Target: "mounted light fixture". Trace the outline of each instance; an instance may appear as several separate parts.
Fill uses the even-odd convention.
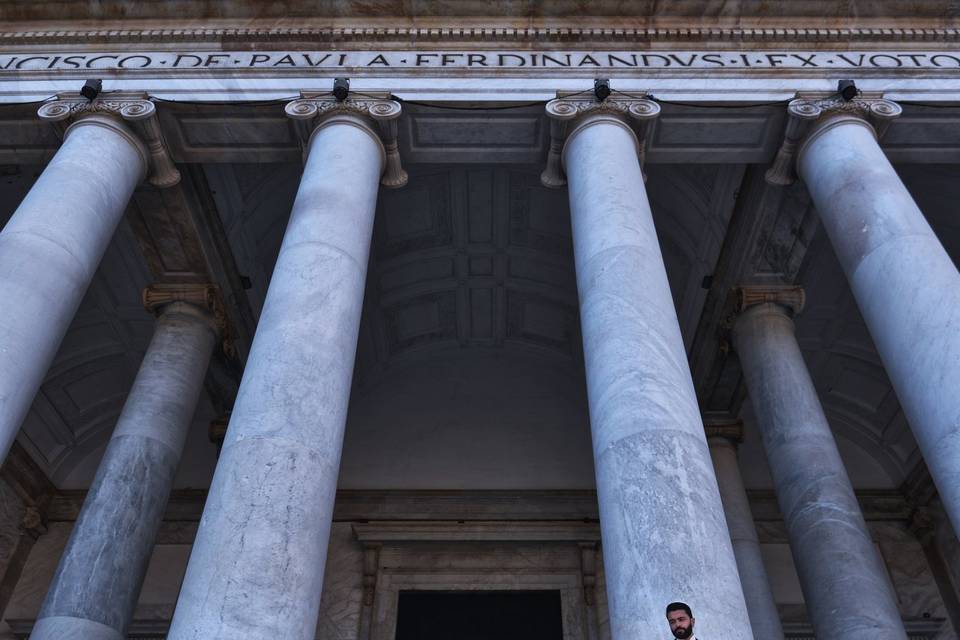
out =
[[[611,93],[609,79],[601,78],[603,79],[595,79],[594,84],[594,95],[599,102],[603,102]]]
[[[853,80],[840,80],[838,83],[838,93],[844,101],[848,102],[854,99],[860,92]]]
[[[337,101],[341,102],[345,101],[349,94],[350,88],[350,83],[349,78],[335,78],[332,92]]]
[[[80,91],[81,95],[91,101],[95,99],[102,91],[102,79],[91,79],[86,81]]]

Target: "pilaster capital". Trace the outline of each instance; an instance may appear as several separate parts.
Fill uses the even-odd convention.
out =
[[[740,444],[743,440],[743,421],[738,419],[710,418],[704,417],[704,431],[707,439],[714,438],[721,438],[725,439],[734,445]]]
[[[56,125],[64,138],[70,128],[85,120],[98,116],[105,117],[128,124],[135,135],[135,140],[131,140],[140,151],[147,169],[147,179],[150,184],[162,188],[170,187],[179,183],[180,176],[163,138],[155,106],[145,93],[115,92],[104,92],[92,101],[78,94],[62,94],[55,100],[42,104],[38,110],[38,117]]]
[[[398,144],[398,129],[397,122],[402,110],[401,105],[388,94],[379,95],[371,94],[361,98],[338,101],[332,93],[315,94],[311,93],[302,93],[300,98],[287,103],[285,107],[286,115],[298,123],[298,130],[305,153],[309,146],[310,137],[322,122],[328,118],[340,114],[353,115],[368,123],[371,132],[382,144],[385,157],[381,183],[384,187],[397,188],[405,186],[408,181],[408,174],[402,167]]]
[[[805,293],[802,287],[794,285],[749,285],[737,287],[734,291],[734,310],[737,315],[741,315],[753,307],[765,304],[772,304],[781,308],[791,317],[798,315],[803,309],[805,302]]]
[[[234,355],[233,334],[227,312],[218,287],[210,284],[192,284],[188,283],[174,284],[159,283],[145,287],[142,293],[142,300],[146,310],[159,317],[170,304],[181,303],[190,305],[206,312],[211,322],[211,328],[215,331],[222,341],[224,353]]]
[[[563,167],[562,156],[565,144],[590,115],[607,115],[616,118],[632,129],[637,139],[637,152],[642,171],[645,159],[645,148],[648,134],[653,122],[660,113],[660,105],[644,95],[608,97],[602,101],[597,101],[593,94],[558,94],[557,98],[547,103],[546,112],[551,121],[551,142],[545,169],[541,175],[541,183],[546,187],[558,188],[566,185],[566,178]]]
[[[766,180],[769,184],[784,186],[792,184],[797,179],[796,162],[804,145],[814,133],[822,130],[832,122],[853,119],[858,120],[872,128],[878,140],[882,138],[892,121],[902,113],[902,109],[897,103],[883,98],[881,94],[863,93],[849,102],[836,95],[799,95],[787,105],[788,119],[783,142],[772,165],[766,174]]]

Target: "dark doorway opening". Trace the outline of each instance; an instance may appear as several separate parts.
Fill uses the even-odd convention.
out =
[[[562,640],[562,611],[560,591],[404,591],[399,594],[396,640]]]

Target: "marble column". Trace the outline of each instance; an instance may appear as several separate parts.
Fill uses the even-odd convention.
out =
[[[276,640],[312,640],[315,634],[350,390],[378,186],[385,164],[385,148],[369,120],[342,107],[322,121],[309,136],[306,163],[234,407],[168,636],[169,640]]]
[[[869,533],[831,431],[796,341],[792,316],[802,308],[802,291],[798,288],[758,288],[739,289],[741,311],[733,326],[733,339],[756,417],[809,615],[817,640],[905,640],[906,636],[890,581]]]
[[[689,603],[703,632],[714,640],[746,640],[752,637],[723,510],[638,159],[638,138],[627,122],[628,116],[657,109],[653,102],[609,103],[567,109],[568,99],[548,104],[548,114],[575,115],[561,155],[569,190],[576,269],[611,632],[617,640],[642,640],[663,636],[668,630],[664,607],[676,599]]]
[[[164,304],[157,322],[155,332],[61,559],[30,638],[34,640],[123,640],[132,619],[188,431],[190,427],[217,334],[212,316],[198,306],[180,301]]]
[[[960,273],[877,143],[876,129],[865,119],[877,113],[896,115],[900,108],[887,101],[865,101],[860,117],[850,112],[825,112],[815,123],[798,151],[798,172],[806,184],[888,374],[954,527],[960,529],[960,329]]]
[[[144,145],[121,121],[110,116],[94,114],[80,118],[67,128],[64,142],[0,233],[0,352],[0,460],[5,459],[137,184],[145,177],[149,155]]]
[[[742,437],[742,423],[717,425],[707,424],[708,441],[740,578],[754,636],[758,640],[783,640],[784,636],[779,615],[762,558],[758,536],[748,498],[743,483],[737,458],[737,445]]]

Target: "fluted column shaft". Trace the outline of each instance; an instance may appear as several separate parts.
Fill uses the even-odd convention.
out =
[[[766,302],[749,308],[736,319],[733,336],[756,417],[807,607],[818,640],[905,640],[906,635],[898,612],[896,598],[874,545],[794,335],[794,324],[785,307]]]
[[[118,120],[102,115],[89,115],[69,126],[64,142],[0,233],[0,348],[0,460],[4,460],[83,297],[136,185],[145,175],[148,155],[141,142]]]
[[[616,640],[645,640],[663,635],[666,630],[665,605],[680,599],[691,604],[700,628],[707,629],[714,640],[746,640],[752,637],[734,558],[675,311],[637,156],[637,139],[629,127],[616,116],[599,113],[583,117],[568,136],[563,153],[569,191],[590,414],[612,636]]]
[[[153,337],[64,552],[31,636],[31,640],[123,640],[131,621],[200,392],[216,335],[212,319],[201,309],[179,302],[167,305],[158,320]]]
[[[753,516],[738,464],[736,445],[730,438],[722,436],[711,436],[708,441],[722,501],[753,633],[756,640],[783,640],[784,636],[779,615],[763,561]]]
[[[874,130],[866,121],[850,116],[834,116],[814,129],[799,152],[798,166],[851,287],[853,293],[954,527],[960,529],[960,333],[960,274],[878,144]]]
[[[349,115],[335,115],[322,122],[311,135],[305,168],[266,298],[184,580],[168,638],[214,640],[308,640],[315,634],[357,339],[379,179],[384,165],[384,146],[363,119]]]

